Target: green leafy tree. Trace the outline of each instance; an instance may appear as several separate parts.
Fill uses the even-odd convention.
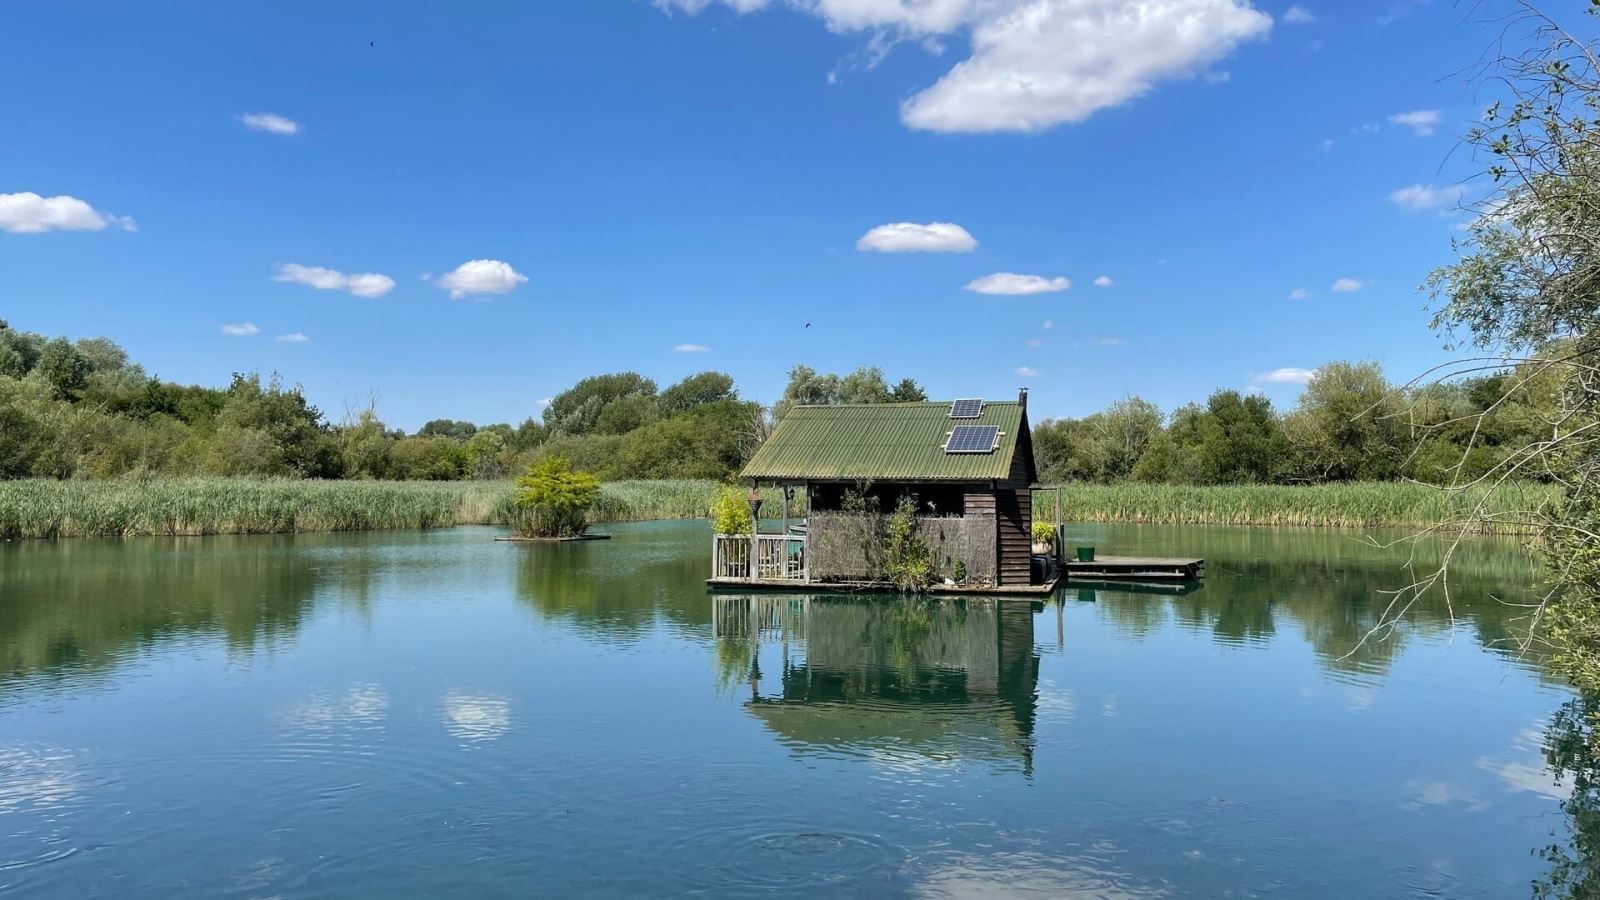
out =
[[[656,409],[656,383],[632,371],[585,378],[566,391],[554,397],[544,413],[545,424],[550,431],[571,435],[601,434],[622,435],[653,420]]]
[[[724,373],[708,371],[690,376],[662,391],[659,397],[658,405],[662,415],[671,416],[706,405],[736,401],[738,397],[732,377]]]
[[[443,437],[462,441],[466,441],[477,433],[477,427],[472,423],[467,421],[446,419],[435,419],[424,424],[418,432],[418,436],[425,437]]]
[[[521,512],[517,524],[518,532],[530,536],[553,537],[567,537],[581,535],[588,527],[588,512],[599,495],[600,483],[592,474],[573,470],[566,458],[548,457],[531,465],[525,473],[517,479],[518,492],[515,498],[515,508]]]

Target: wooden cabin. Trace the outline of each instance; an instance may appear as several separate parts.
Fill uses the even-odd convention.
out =
[[[777,485],[805,499],[805,520],[790,520],[787,509],[775,532],[770,524],[754,536],[717,536],[712,584],[766,583],[859,584],[874,581],[873,565],[864,548],[862,524],[873,512],[888,514],[904,496],[916,502],[923,539],[933,553],[937,579],[980,589],[1026,588],[1036,582],[1031,556],[1032,492],[1036,471],[1024,389],[1014,401],[963,400],[936,402],[799,406],[789,410],[740,475],[754,487]],[[763,514],[774,518],[780,511],[769,509]]]

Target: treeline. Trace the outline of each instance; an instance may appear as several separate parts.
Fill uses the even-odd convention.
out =
[[[1187,404],[1167,416],[1149,402],[1133,396],[1087,418],[1048,420],[1035,424],[1033,433],[1041,480],[1051,483],[1140,481],[1180,484],[1299,484],[1410,479],[1433,483],[1462,483],[1514,467],[1523,449],[1549,436],[1559,407],[1557,382],[1545,371],[1509,369],[1451,381],[1404,387],[1390,383],[1377,363],[1334,362],[1316,370],[1294,409],[1281,413],[1263,396],[1225,389],[1214,392],[1204,404]],[[1514,473],[1517,478],[1538,480],[1546,473],[1527,468]]]
[[[876,366],[838,376],[797,365],[773,410],[741,398],[730,375],[704,371],[660,390],[652,379],[629,372],[588,377],[552,399],[539,419],[483,425],[448,419],[430,421],[413,434],[387,426],[371,407],[332,423],[294,387],[252,374],[236,374],[226,388],[179,385],[149,375],[104,337],[72,341],[12,329],[0,320],[0,477],[115,477],[131,475],[208,475],[449,481],[508,477],[545,456],[561,456],[604,479],[726,479],[735,474],[788,407],[799,404],[925,401],[926,391],[911,378],[891,384]],[[1295,408],[1280,414],[1266,397],[1225,389],[1168,415],[1141,398],[1128,398],[1084,419],[1041,420],[1033,429],[1041,480],[1049,483],[1142,481],[1181,484],[1288,484],[1357,481],[1471,479],[1502,466],[1516,451],[1549,434],[1558,399],[1554,379],[1511,369],[1420,387],[1394,386],[1376,363],[1331,363],[1316,371]]]
[[[0,319],[0,478],[87,478],[209,475],[452,481],[509,477],[546,456],[561,456],[604,479],[726,479],[736,473],[771,428],[767,409],[740,397],[730,375],[702,371],[664,389],[636,372],[589,377],[551,399],[541,418],[484,425],[448,419],[432,420],[413,433],[389,427],[371,407],[332,422],[296,388],[255,374],[236,374],[226,388],[180,385],[151,376],[118,345],[104,337],[72,341],[16,330]],[[796,403],[879,402],[926,399],[919,385],[908,379],[891,386],[877,368],[864,368],[844,376],[818,372],[797,366],[780,409]]]

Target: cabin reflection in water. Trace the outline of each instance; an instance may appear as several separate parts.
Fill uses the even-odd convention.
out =
[[[1038,698],[1039,659],[1033,644],[1034,613],[1042,604],[992,598],[930,599],[778,594],[713,596],[713,626],[724,684],[748,690],[747,710],[796,752],[866,756],[892,764],[974,760],[1032,770],[1033,739]]]

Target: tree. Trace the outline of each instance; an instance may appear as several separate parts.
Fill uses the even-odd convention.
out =
[[[79,399],[93,370],[90,359],[84,355],[70,342],[63,338],[57,338],[45,344],[39,354],[34,369],[51,387],[57,398],[70,401]]]
[[[477,432],[477,428],[473,423],[461,420],[441,419],[436,419],[425,423],[418,431],[418,436],[425,437],[444,437],[462,441],[469,439]]]
[[[662,416],[671,416],[705,405],[735,400],[739,397],[734,389],[734,379],[728,374],[712,371],[708,371],[689,376],[660,393],[658,404]]]
[[[521,514],[516,524],[518,533],[531,536],[554,537],[570,537],[582,534],[588,526],[587,513],[600,493],[600,483],[592,474],[572,470],[571,464],[563,457],[548,457],[531,465],[525,473],[517,479],[518,492],[513,503]]]
[[[1316,369],[1294,412],[1284,419],[1284,429],[1292,458],[1293,475],[1301,481],[1385,480],[1398,476],[1412,443],[1403,415],[1402,396],[1384,377],[1381,367],[1375,362],[1358,363],[1333,362]]]
[[[924,402],[929,399],[925,391],[914,379],[904,378],[896,384],[890,393],[890,401],[895,402]]]
[[[782,398],[775,409],[779,419],[790,407],[798,405],[827,405],[845,403],[867,403],[911,402],[926,400],[926,393],[913,379],[902,379],[891,390],[880,367],[862,367],[843,377],[830,373],[819,373],[805,365],[798,365],[789,371],[789,379]]]
[[[583,435],[591,433],[621,435],[654,419],[657,387],[654,381],[631,371],[585,378],[566,391],[554,397],[544,413],[545,424],[550,431],[573,435]]]
[[[1113,403],[1108,409],[1085,420],[1088,442],[1088,459],[1096,479],[1104,481],[1118,480],[1129,476],[1150,445],[1161,432],[1163,416],[1157,407],[1135,395]]]

